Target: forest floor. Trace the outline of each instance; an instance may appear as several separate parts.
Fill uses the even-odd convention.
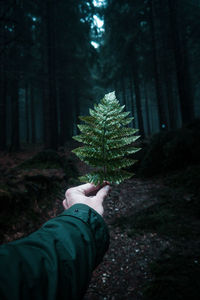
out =
[[[173,180],[173,176],[157,177],[149,179],[133,178],[118,186],[114,186],[104,204],[105,212],[104,217],[110,231],[110,247],[102,262],[93,273],[92,281],[83,300],[129,300],[157,299],[161,300],[168,299],[198,299],[199,294],[200,264],[200,236],[199,199],[196,194],[181,187],[174,188],[167,183]],[[53,171],[49,169],[48,174],[50,182],[55,176],[59,177],[59,188],[51,196],[47,195],[42,202],[34,200],[31,205],[31,209],[18,212],[14,217],[1,212],[0,233],[0,242],[5,243],[25,236],[37,229],[48,219],[57,215],[62,211],[62,201],[64,197],[64,190],[77,182],[73,181],[66,183],[61,170]],[[21,170],[14,174],[12,170],[37,152],[20,153],[13,155],[0,153],[0,162],[1,174],[0,181],[0,197],[4,191],[2,187],[5,178],[22,177]],[[75,160],[79,173],[83,174],[86,170],[85,166],[79,161]],[[70,150],[63,154],[68,158]],[[34,170],[29,170],[28,172],[35,175]]]
[[[156,178],[149,180],[142,180],[137,178],[128,181],[113,189],[109,198],[105,203],[105,219],[109,227],[111,237],[109,249],[102,263],[95,271],[87,294],[84,300],[112,300],[129,299],[133,300],[152,299],[198,299],[198,282],[200,278],[200,229],[200,221],[198,217],[191,213],[190,208],[194,200],[192,195],[179,190],[173,190],[165,185],[162,178]]]

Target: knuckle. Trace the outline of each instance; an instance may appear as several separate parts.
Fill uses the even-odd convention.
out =
[[[71,195],[72,191],[72,188],[70,188],[66,191],[65,196],[67,198]]]

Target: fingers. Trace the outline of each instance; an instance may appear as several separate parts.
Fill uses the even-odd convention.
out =
[[[63,202],[63,207],[64,209],[68,209],[68,205],[66,199],[64,199]]]
[[[104,182],[103,185],[96,186],[93,184],[89,183],[85,184],[75,187],[71,188],[66,191],[65,196],[66,197],[63,201],[63,205],[64,209],[69,209],[72,205],[80,203],[85,204],[91,207],[97,211],[100,215],[103,215],[103,204],[102,206],[103,201],[108,194],[110,187],[108,183]],[[92,193],[96,194],[95,196],[91,196]]]
[[[94,184],[90,183],[83,184],[76,187],[71,188],[67,190],[65,194],[66,198],[73,192],[78,192],[83,194],[86,195],[93,193],[98,191],[101,187],[109,184],[110,183],[105,181],[101,186],[99,185],[95,186]]]
[[[85,183],[87,184],[80,185],[75,188],[76,190],[84,194],[85,195],[87,195],[93,192],[94,192],[99,189],[99,186],[95,186],[94,184],[90,183]]]
[[[105,186],[98,191],[96,195],[97,200],[101,202],[102,203],[105,198],[108,194],[110,189],[110,187],[111,186],[107,185]]]

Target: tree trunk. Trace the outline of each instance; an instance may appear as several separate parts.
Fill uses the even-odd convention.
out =
[[[126,95],[125,83],[125,79],[124,76],[121,76],[121,82],[122,96],[123,105],[127,106]]]
[[[150,11],[150,26],[152,43],[153,57],[153,62],[155,81],[156,97],[157,99],[158,111],[159,129],[164,131],[167,127],[167,120],[165,110],[163,94],[162,87],[162,82],[161,65],[161,61],[159,56],[159,52],[157,46],[156,32],[155,23],[157,17],[158,17],[156,13],[155,14],[154,1],[156,5],[156,0],[151,0]]]
[[[80,113],[80,103],[79,94],[77,90],[78,89],[74,89],[75,105],[75,113],[76,129],[76,134],[79,134],[80,132],[79,128],[77,126],[78,123],[80,123],[79,119]]]
[[[186,34],[183,30],[185,28],[184,23],[184,18],[180,12],[180,7],[176,1],[172,0],[168,0],[170,12],[171,38],[172,37],[174,53],[176,69],[177,81],[179,94],[181,113],[182,119],[182,123],[185,124],[193,120],[194,118],[194,102],[191,85],[191,79],[189,70],[188,53],[187,45]]]
[[[25,112],[26,128],[26,143],[29,144],[30,142],[30,133],[29,118],[29,88],[27,83],[26,82],[25,89]]]
[[[34,90],[32,85],[30,88],[30,98],[31,114],[31,143],[34,144],[36,143],[36,131],[35,127],[36,129],[35,118],[35,110],[34,95]]]
[[[19,97],[18,82],[18,78],[14,75],[11,82],[12,89],[11,90],[11,113],[12,121],[11,119],[12,124],[11,129],[11,148],[10,146],[11,151],[18,151],[20,147],[19,134]]]
[[[169,129],[176,129],[177,127],[176,117],[177,113],[177,108],[175,104],[176,99],[175,98],[172,88],[173,84],[173,79],[170,73],[171,72],[167,72],[167,66],[166,64],[165,71],[165,78],[166,94],[168,106],[169,118]]]
[[[66,91],[67,95],[66,100],[67,107],[65,113],[65,117],[67,122],[66,125],[66,141],[71,140],[73,133],[74,115],[74,94],[72,90],[68,90]],[[70,85],[73,86],[73,84]],[[77,113],[78,115],[78,112]]]
[[[130,91],[131,107],[132,117],[135,117],[135,112],[134,103],[133,90],[133,86],[132,77],[130,73],[129,77]],[[132,124],[133,128],[135,128],[135,119],[133,119]]]
[[[4,20],[1,20],[0,33],[0,42],[1,46],[0,55],[0,150],[6,150],[6,141],[7,143],[6,135],[7,137],[6,130],[7,130],[6,123],[6,119],[7,111],[6,107],[7,93],[7,77],[5,67],[6,58],[5,50],[2,51],[3,46],[5,42],[5,29]],[[1,16],[2,15],[4,15],[5,5],[6,4],[2,3],[0,9]]]
[[[66,113],[67,107],[66,102],[67,100],[66,87],[64,84],[63,79],[62,77],[62,81],[60,78],[59,96],[59,106],[60,118],[59,116],[60,121],[60,125],[59,144],[62,146],[64,146],[67,138],[67,120]]]
[[[147,135],[149,136],[151,132],[150,127],[150,123],[149,112],[149,108],[148,99],[147,90],[144,82],[144,93],[145,103],[146,117],[146,121]]]
[[[133,75],[133,81],[135,93],[136,104],[137,112],[138,123],[140,135],[143,137],[145,136],[144,130],[143,119],[141,104],[140,84],[140,83],[138,75],[139,70],[138,69],[137,57],[134,54],[134,58]]]
[[[167,105],[166,110],[168,110],[168,117],[169,129],[173,130],[177,128],[177,108],[178,104],[177,101],[177,97],[175,96],[175,92],[177,84],[175,72],[175,65],[174,58],[173,45],[171,36],[170,31],[169,13],[169,8],[166,4],[165,0],[161,0],[160,7],[163,8],[162,13],[160,13],[160,28],[162,43],[162,50],[163,56],[162,54],[163,77],[163,85],[164,89],[165,101]]]
[[[57,100],[56,85],[55,62],[55,46],[56,48],[55,41],[55,10],[56,6],[55,4],[55,0],[51,0],[46,2],[47,19],[46,17],[47,25],[47,38],[48,60],[48,91],[49,89],[48,101],[46,109],[46,144],[46,148],[57,149],[58,143],[58,130],[57,107]]]
[[[7,128],[6,123],[6,116],[7,112],[6,108],[7,92],[7,81],[6,74],[4,68],[5,68],[4,59],[1,62],[1,69],[0,94],[0,150],[6,150],[6,132]]]
[[[41,42],[42,68],[42,79],[43,77],[42,86],[42,99],[43,119],[43,139],[44,145],[47,149],[50,142],[50,135],[49,122],[50,124],[49,118],[50,114],[49,113],[49,107],[48,88],[48,84],[47,80],[48,72],[48,55],[47,34],[47,13],[46,4],[44,0],[41,7],[43,12],[42,17],[42,28],[41,33],[42,31],[41,39],[40,44]]]

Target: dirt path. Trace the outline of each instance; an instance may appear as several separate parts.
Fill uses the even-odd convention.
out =
[[[148,267],[149,263],[159,257],[160,252],[169,247],[170,241],[160,237],[154,232],[139,235],[129,236],[127,231],[122,228],[114,224],[118,218],[131,214],[147,207],[155,203],[156,201],[152,194],[155,194],[155,190],[162,189],[162,185],[161,181],[157,181],[133,179],[126,182],[118,187],[113,188],[105,204],[105,219],[109,227],[111,240],[109,249],[103,261],[95,271],[89,288],[84,300],[118,300],[127,299],[138,300],[143,299],[141,290],[144,283],[152,277]]]

